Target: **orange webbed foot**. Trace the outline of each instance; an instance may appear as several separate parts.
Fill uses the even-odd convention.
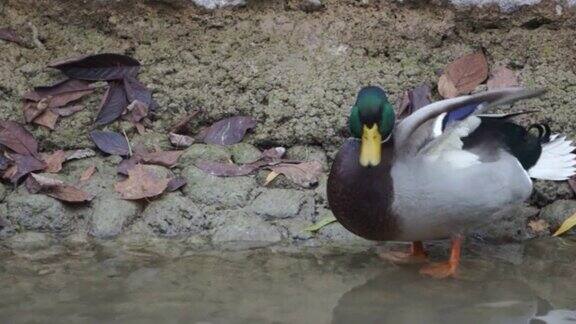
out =
[[[428,275],[434,278],[441,279],[450,277],[457,278],[460,261],[461,252],[461,248],[463,240],[463,236],[457,235],[452,238],[452,246],[450,258],[447,262],[440,263],[436,263],[424,266],[419,272],[424,275]]]

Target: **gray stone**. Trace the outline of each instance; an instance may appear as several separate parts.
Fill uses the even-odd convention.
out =
[[[94,211],[92,215],[90,229],[90,234],[98,238],[110,238],[119,235],[125,227],[131,220],[135,218],[139,211],[139,206],[137,202],[119,199],[119,198],[111,196],[99,197],[93,204]]]
[[[208,227],[208,223],[200,208],[190,200],[182,196],[178,193],[173,193],[164,196],[157,200],[153,201],[147,206],[142,215],[142,221],[155,233],[161,236],[174,236],[194,234],[199,233]]]
[[[319,240],[332,244],[339,244],[344,243],[348,245],[372,245],[376,243],[366,240],[360,237],[355,235],[349,231],[344,228],[340,223],[335,222],[328,225],[319,230],[316,236]]]
[[[539,211],[538,209],[527,205],[518,205],[499,212],[490,218],[488,222],[477,228],[472,230],[473,235],[479,239],[493,243],[505,243],[522,242],[536,237],[536,234],[529,231],[527,224],[531,219],[535,218]]]
[[[321,1],[319,0],[302,0],[299,5],[299,7],[302,11],[309,12],[319,11],[319,10],[323,9],[323,5]]]
[[[0,183],[0,202],[3,202],[6,197],[8,193],[6,188],[4,184]]]
[[[188,183],[183,189],[184,193],[195,201],[201,203],[215,205],[222,207],[236,207],[245,205],[252,191],[256,185],[255,181],[250,177],[218,177],[210,175],[192,165],[182,171],[182,176],[185,177]]]
[[[61,202],[53,198],[39,194],[30,194],[23,190],[19,190],[7,197],[7,211],[8,219],[16,225],[26,230],[39,231],[44,231],[57,232],[68,231],[72,229],[73,225],[74,214],[72,209],[67,207]]]
[[[287,158],[296,160],[305,161],[319,161],[326,170],[328,166],[328,163],[326,153],[322,149],[318,147],[310,146],[297,145],[288,149],[286,155]]]
[[[207,161],[226,162],[230,161],[232,157],[229,150],[224,146],[201,144],[194,144],[185,150],[181,156],[179,160],[179,165],[185,167],[198,162],[199,161]]]
[[[212,240],[214,243],[226,248],[247,248],[268,246],[280,242],[282,238],[280,231],[274,226],[266,222],[259,217],[250,215],[243,211],[228,211],[224,216],[226,219],[223,225],[215,230]]]
[[[559,200],[543,208],[540,213],[539,218],[544,220],[549,223],[552,230],[557,230],[565,220],[576,212],[576,201],[572,200]],[[572,228],[568,233],[572,234],[576,234],[576,229]]]
[[[552,203],[557,200],[564,199],[574,199],[574,192],[570,187],[567,182],[548,181],[536,180],[535,179],[533,193],[530,201],[537,206],[542,207]]]
[[[245,0],[192,0],[193,3],[198,6],[209,10],[213,10],[218,8],[229,7],[243,6],[247,3],[246,2]]]
[[[301,191],[286,189],[271,189],[265,191],[256,198],[250,207],[251,211],[266,218],[293,218],[297,216],[306,219],[310,219],[314,212],[314,200],[312,195]]]
[[[235,163],[240,164],[250,163],[260,159],[261,155],[262,155],[259,149],[252,145],[247,143],[239,143],[230,146],[230,151],[232,155],[232,159]]]

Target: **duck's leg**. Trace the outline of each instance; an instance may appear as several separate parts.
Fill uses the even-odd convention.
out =
[[[451,277],[455,277],[457,276],[461,253],[461,248],[463,241],[463,235],[456,235],[452,237],[452,244],[450,257],[447,262],[440,263],[436,263],[424,266],[420,271],[421,274],[428,275],[438,279],[442,278]]]
[[[427,261],[427,255],[424,250],[423,243],[420,241],[416,241],[411,243],[411,252],[392,251],[380,252],[379,255],[382,258],[388,261],[398,264],[404,264],[423,263]]]

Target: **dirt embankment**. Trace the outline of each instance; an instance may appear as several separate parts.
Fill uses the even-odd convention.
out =
[[[546,2],[508,14],[502,13],[495,7],[460,9],[419,2],[326,1],[321,11],[304,12],[296,1],[251,1],[246,7],[207,12],[178,1],[33,1],[10,0],[0,3],[0,22],[29,32],[33,24],[44,48],[25,48],[0,41],[0,119],[22,120],[20,96],[31,87],[54,83],[60,75],[44,67],[52,60],[82,54],[112,52],[128,54],[144,64],[140,78],[152,89],[160,108],[149,135],[139,136],[129,124],[112,125],[111,130],[124,129],[132,140],[168,148],[166,130],[185,112],[200,108],[205,111],[193,122],[192,129],[225,116],[242,114],[254,116],[260,123],[245,141],[260,148],[278,145],[295,148],[292,154],[309,156],[310,152],[325,163],[336,151],[343,138],[348,109],[358,89],[366,84],[379,84],[395,100],[407,89],[424,82],[435,86],[438,70],[454,59],[482,47],[492,67],[504,65],[518,73],[522,84],[531,87],[545,87],[550,90],[543,98],[525,103],[522,108],[541,110],[523,122],[548,121],[554,131],[576,137],[576,114],[572,111],[576,96],[575,18],[570,8],[559,10],[555,2]],[[301,234],[301,229],[327,212],[322,190],[303,191],[292,188],[261,188],[262,176],[231,179],[213,179],[199,173],[193,166],[183,165],[174,171],[210,188],[208,193],[200,186],[192,186],[181,194],[173,194],[147,206],[118,201],[122,222],[99,214],[97,209],[105,205],[103,197],[90,207],[69,209],[46,197],[23,199],[24,193],[9,192],[2,205],[15,229],[71,233],[102,233],[114,235],[133,228],[134,222],[149,214],[145,224],[155,234],[208,233],[209,239],[231,240],[242,231],[231,226],[257,227],[258,239],[275,243],[285,240],[307,241],[312,237]],[[88,109],[62,120],[54,132],[36,126],[30,128],[45,150],[92,147],[87,133],[97,112],[98,95],[83,102]],[[102,179],[92,188],[104,197],[113,197],[114,159],[97,158],[93,162],[101,167]],[[573,194],[566,184],[555,185],[537,184],[535,202],[540,206],[559,198],[572,198]],[[218,148],[195,146],[186,161],[191,162],[199,153],[216,160],[234,155]],[[286,197],[290,216],[257,204],[262,195],[268,199]],[[44,207],[54,212],[41,223],[30,221]],[[89,162],[78,162],[78,166],[68,166],[63,173],[78,173]],[[218,207],[211,200],[223,197],[231,200]],[[233,188],[249,192],[244,195],[226,195]],[[243,220],[228,226],[227,220],[233,216]],[[208,215],[234,213],[206,221]],[[189,200],[197,204],[198,210],[190,210]],[[334,231],[325,237],[343,237]],[[161,211],[174,209],[170,215]]]

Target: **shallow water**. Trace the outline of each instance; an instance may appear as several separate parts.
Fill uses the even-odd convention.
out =
[[[417,266],[395,266],[379,260],[372,251],[361,253],[325,251],[319,250],[302,253],[261,250],[257,251],[206,253],[178,259],[163,258],[146,254],[120,253],[115,254],[95,252],[90,258],[68,255],[33,261],[19,256],[5,255],[0,266],[0,323],[395,323],[528,323],[537,318],[546,323],[574,323],[576,316],[576,239],[548,239],[527,243],[520,251],[521,256],[512,263],[500,259],[506,255],[491,247],[468,251],[463,262],[460,280],[433,280],[419,276]]]

